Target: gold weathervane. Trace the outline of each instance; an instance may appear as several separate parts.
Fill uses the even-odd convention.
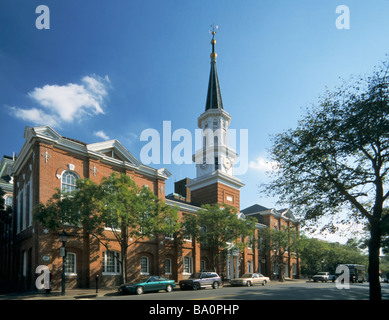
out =
[[[216,59],[217,55],[215,51],[215,47],[216,41],[214,38],[216,33],[216,31],[218,28],[218,26],[214,24],[213,24],[209,27],[212,29],[208,32],[212,34],[212,41],[211,39],[212,49],[211,58],[212,58]]]

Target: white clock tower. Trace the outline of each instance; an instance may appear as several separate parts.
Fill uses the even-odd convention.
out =
[[[188,186],[191,190],[192,197],[192,201],[198,204],[211,203],[225,203],[234,206],[239,210],[239,189],[244,185],[241,180],[233,176],[233,167],[237,157],[237,153],[232,149],[228,147],[228,128],[232,117],[224,110],[222,100],[216,65],[216,61],[217,55],[215,51],[215,45],[216,41],[214,37],[216,33],[214,28],[212,32],[212,40],[211,66],[205,110],[198,118],[198,126],[202,131],[202,143],[201,148],[197,150],[193,156],[196,166],[196,178],[191,180]]]

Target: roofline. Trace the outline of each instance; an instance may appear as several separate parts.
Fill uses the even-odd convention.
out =
[[[258,214],[263,216],[264,215],[270,215],[274,216],[278,218],[282,218],[288,221],[299,223],[299,221],[295,218],[291,218],[284,215],[284,214],[290,210],[290,208],[288,208],[284,211],[281,213],[276,212],[276,209],[273,208],[271,209],[260,211],[244,214],[247,216],[257,215]]]
[[[41,126],[37,127],[25,127],[24,136],[26,140],[14,164],[13,173],[17,174],[30,152],[34,139],[54,145],[60,149],[74,152],[81,155],[99,159],[103,162],[130,169],[139,171],[139,172],[148,176],[155,177],[161,180],[167,180],[172,174],[165,168],[156,169],[143,164],[134,156],[117,140],[110,140],[98,143],[87,144],[79,141],[62,136],[49,126]],[[98,144],[117,149],[126,157],[135,163],[132,162],[115,159],[95,151]],[[48,131],[53,136],[41,133],[44,131]]]

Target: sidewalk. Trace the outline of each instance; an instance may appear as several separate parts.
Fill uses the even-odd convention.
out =
[[[117,295],[118,293],[117,288],[103,288],[98,290],[98,293],[96,293],[96,289],[69,289],[65,291],[65,295],[62,295],[61,291],[53,291],[50,293],[46,293],[45,291],[41,291],[18,293],[13,293],[0,295],[0,300],[66,300],[85,299],[89,299],[99,297],[106,295]]]

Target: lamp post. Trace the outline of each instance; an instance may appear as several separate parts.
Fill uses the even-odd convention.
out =
[[[66,251],[65,246],[68,239],[68,234],[63,230],[61,234],[59,236],[62,243],[62,247],[60,249],[60,257],[61,255],[63,259],[62,272],[62,295],[65,295],[66,280],[65,275],[65,269],[66,255]]]

